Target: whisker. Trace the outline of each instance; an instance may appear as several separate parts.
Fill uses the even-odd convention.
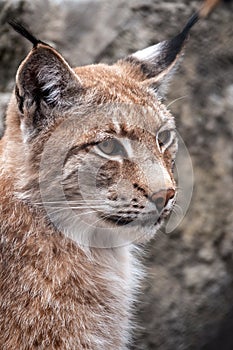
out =
[[[177,216],[179,219],[180,216],[176,210],[174,209],[176,208],[173,208],[172,213],[176,215],[174,216]]]
[[[109,214],[106,215],[106,214],[102,217],[98,218],[95,222],[94,220],[94,223],[90,224],[93,226],[97,224],[98,222],[102,220],[105,221],[105,219],[106,219],[112,215],[111,213]]]
[[[183,95],[185,96],[182,96],[178,98],[177,98],[172,101],[166,106],[167,108],[176,102],[182,99],[189,97],[188,95]]]
[[[173,211],[177,217],[179,217],[183,215],[183,210],[182,209],[177,207],[173,207]],[[181,210],[178,210],[179,209]]]
[[[74,214],[73,216],[78,217],[82,215],[86,215],[92,213],[96,213],[96,210],[91,210],[91,211],[79,213]],[[60,212],[65,211],[65,209],[71,209],[69,208],[61,208],[58,210],[56,210],[50,213],[50,215],[53,215]]]
[[[183,210],[181,206],[179,204],[175,203],[174,208],[179,210],[181,214],[183,214]]]
[[[70,209],[86,209],[91,208],[96,209],[100,208],[99,209],[104,208],[104,206],[99,206],[101,205],[98,206],[90,205],[88,206],[69,206]]]
[[[68,201],[45,201],[39,202],[35,202],[33,203],[37,205],[50,204],[59,204],[70,203],[75,204],[75,203],[79,204],[86,203],[94,203],[92,202],[96,203],[97,201],[97,203],[106,202],[103,200],[91,200],[75,201],[70,201],[66,200]]]
[[[50,208],[54,208],[54,209],[58,208],[66,210],[69,209],[83,209],[94,208],[92,209],[104,208],[103,204],[102,206],[100,205],[93,205],[79,206],[81,205],[72,206],[66,205],[68,206],[46,206],[44,207]]]
[[[63,225],[64,228],[66,224],[66,222],[70,221],[69,222],[73,220],[77,220],[77,217],[80,217],[82,215],[87,214],[85,215],[89,214],[96,213],[96,211],[90,211],[88,212],[70,215],[68,217],[64,218],[63,219],[62,223]]]

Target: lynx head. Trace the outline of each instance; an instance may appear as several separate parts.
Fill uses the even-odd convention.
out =
[[[121,60],[112,65],[99,64],[72,69],[60,54],[50,46],[38,40],[18,24],[12,23],[13,27],[30,40],[34,47],[20,66],[17,74],[15,92],[8,113],[8,129],[6,135],[9,139],[15,138],[18,155],[15,160],[18,179],[18,196],[45,213],[52,224],[61,232],[75,239],[78,243],[99,246],[113,246],[136,240],[142,241],[152,236],[172,209],[176,196],[176,187],[173,174],[173,166],[177,149],[177,141],[174,119],[161,100],[161,93],[180,56],[190,28],[197,18],[194,16],[179,35],[172,39],[147,48]]]

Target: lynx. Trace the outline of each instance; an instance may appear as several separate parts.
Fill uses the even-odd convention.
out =
[[[190,20],[181,33],[174,38],[137,52],[111,65],[99,64],[72,69],[64,59],[54,48],[37,39],[19,24],[11,21],[11,26],[33,43],[33,48],[18,69],[15,88],[8,108],[5,134],[0,144],[0,191],[1,205],[0,228],[1,239],[0,302],[0,346],[2,350],[63,349],[77,350],[86,349],[127,349],[130,342],[130,330],[133,321],[131,311],[136,295],[140,279],[143,274],[135,256],[136,243],[143,243],[153,237],[174,206],[177,191],[173,173],[173,168],[177,149],[177,141],[174,119],[160,99],[164,84],[170,77],[180,56],[189,31],[198,18],[197,13]]]

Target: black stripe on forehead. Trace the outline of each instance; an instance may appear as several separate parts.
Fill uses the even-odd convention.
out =
[[[76,145],[71,148],[68,152],[64,160],[63,166],[65,166],[65,165],[69,159],[73,156],[78,154],[80,151],[84,150],[88,151],[89,149],[89,147],[91,147],[99,143],[99,141],[89,141],[91,142],[87,142],[81,145]]]
[[[155,125],[153,125],[150,129],[143,125],[142,126],[138,125],[140,123],[136,123],[136,125],[131,124],[126,121],[119,120],[114,123],[111,122],[107,128],[103,131],[107,134],[110,134],[115,135],[119,137],[126,137],[131,140],[140,140],[143,135],[147,134],[152,136],[156,135],[157,132],[161,126],[160,124],[156,129]]]

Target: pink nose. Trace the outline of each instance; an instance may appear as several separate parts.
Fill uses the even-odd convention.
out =
[[[152,194],[150,198],[151,201],[155,204],[158,211],[159,212],[161,212],[163,208],[167,205],[168,201],[174,197],[175,195],[175,190],[173,189],[169,189],[167,190],[162,190],[158,192]]]

